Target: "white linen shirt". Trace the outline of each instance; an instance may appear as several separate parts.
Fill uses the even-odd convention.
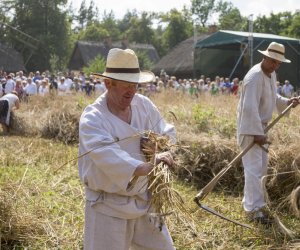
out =
[[[139,94],[135,95],[131,103],[132,115],[131,123],[129,124],[120,119],[109,111],[107,105],[107,92],[105,92],[91,105],[87,106],[82,115],[80,120],[79,135],[79,155],[89,153],[79,158],[78,165],[80,178],[86,189],[86,200],[96,203],[98,211],[108,215],[126,219],[131,219],[136,218],[146,213],[148,209],[147,176],[139,177],[137,182],[134,187],[130,192],[126,191],[128,185],[136,168],[145,161],[140,149],[140,141],[141,133],[147,130],[151,130],[161,134],[168,134],[175,142],[175,131],[174,126],[168,124],[164,121],[155,105],[146,97]],[[141,203],[137,202],[140,200],[144,201]]]
[[[264,129],[267,123],[271,121],[273,112],[276,107],[278,112],[282,112],[287,105],[288,99],[281,96],[276,93],[276,74],[274,71],[271,75],[271,78],[267,77],[263,72],[261,68],[261,62],[252,67],[250,71],[246,75],[243,82],[240,99],[238,106],[237,113],[237,139],[240,146],[244,135],[264,135]]]

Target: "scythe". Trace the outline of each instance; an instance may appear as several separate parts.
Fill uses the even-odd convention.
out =
[[[200,191],[195,197],[194,200],[198,206],[206,211],[211,213],[223,219],[227,220],[244,227],[251,228],[250,226],[237,222],[220,214],[207,206],[200,203],[200,201],[204,199],[208,194],[210,192],[211,192],[216,185],[220,178],[238,161],[250,150],[255,143],[253,142],[252,142],[243,150],[224,168],[203,188]],[[294,104],[292,103],[283,111],[265,128],[264,132],[266,133],[292,108]],[[297,97],[299,101],[299,97]]]

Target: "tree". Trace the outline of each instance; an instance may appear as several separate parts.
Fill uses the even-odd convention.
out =
[[[117,22],[115,18],[113,11],[111,11],[108,13],[104,12],[103,18],[100,24],[102,28],[103,29],[107,31],[112,40],[116,40],[120,39],[120,31],[118,27]]]
[[[193,32],[193,26],[192,21],[187,19],[185,15],[184,17],[181,12],[173,8],[170,12],[165,15],[162,16],[162,20],[165,22],[169,22],[163,34],[163,40],[167,48],[170,49],[182,41],[192,36]]]
[[[247,20],[246,18],[241,16],[240,12],[237,8],[233,8],[219,16],[219,28],[221,29],[225,29],[239,31],[246,31],[247,29]]]
[[[272,13],[271,12],[270,17],[264,16],[266,15],[260,16],[258,16],[253,25],[254,29],[256,32],[269,33],[279,35],[287,35],[288,31],[288,27],[291,25],[292,21],[292,16],[290,12],[281,12],[277,14]]]
[[[79,10],[79,13],[77,17],[77,21],[79,22],[80,28],[81,29],[83,29],[84,28],[87,21],[88,9],[87,11],[86,5],[86,1],[84,0],[81,3]]]
[[[85,27],[87,28],[83,30],[79,33],[78,38],[79,40],[96,41],[101,41],[105,38],[109,36],[109,32],[105,29],[98,23],[93,23]]]
[[[154,32],[151,26],[152,24],[152,13],[144,12],[142,12],[141,17],[137,17],[133,16],[130,20],[130,27],[127,31],[126,33],[129,40],[141,43],[146,43],[151,44],[154,38]]]
[[[98,18],[99,13],[98,8],[95,4],[93,0],[91,0],[89,7],[87,10],[87,17],[86,15],[87,25],[88,25],[96,21]]]
[[[300,11],[296,11],[293,16],[291,25],[289,26],[288,30],[288,34],[293,37],[300,39]]]
[[[206,24],[211,15],[215,12],[215,0],[192,0],[192,4],[191,9],[193,15],[195,15],[195,17],[196,21],[201,23],[204,28]]]
[[[30,70],[34,70],[38,69],[42,70],[49,69],[51,56],[55,55],[60,58],[59,63],[62,65],[66,63],[68,53],[70,53],[71,45],[70,47],[69,40],[70,26],[68,22],[66,11],[63,8],[68,0],[41,0],[37,1],[27,0],[11,0],[12,7],[15,13],[11,23],[13,27],[22,32],[16,33],[11,33],[10,36],[11,43],[17,48],[22,48],[23,57],[30,59],[26,67]],[[32,41],[39,41],[32,46]],[[34,39],[28,40],[29,36],[33,37]],[[29,34],[27,38],[24,34]],[[31,58],[31,53],[34,53]]]

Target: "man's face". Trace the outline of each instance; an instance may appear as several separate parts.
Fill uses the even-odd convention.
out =
[[[267,72],[267,73],[271,73],[278,69],[281,63],[281,62],[272,58],[266,57],[264,59],[264,67]]]
[[[111,102],[119,108],[124,109],[130,106],[132,100],[137,90],[138,84],[126,82],[117,80],[105,79],[106,88],[107,88],[109,97]]]

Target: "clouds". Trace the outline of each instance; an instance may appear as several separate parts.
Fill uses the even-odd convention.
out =
[[[243,16],[248,16],[251,14],[253,14],[255,18],[259,15],[264,15],[269,16],[272,11],[275,14],[286,11],[294,12],[296,9],[300,10],[300,1],[298,0],[253,0],[249,1],[235,0],[231,0],[234,6],[238,8]]]
[[[151,0],[147,1],[141,0],[116,0],[102,1],[94,0],[94,2],[97,6],[101,15],[105,9],[107,13],[112,9],[117,19],[122,18],[128,10],[132,10],[135,9],[139,12],[145,11],[162,12],[166,12],[174,8],[181,10],[185,4],[189,8],[191,5],[191,0],[174,0],[170,1],[166,0]],[[276,13],[285,11],[289,11],[293,12],[297,9],[300,10],[300,0],[253,0],[249,1],[239,0],[225,0],[232,2],[233,5],[238,8],[243,16],[248,16],[253,13],[256,18],[259,14],[269,16],[271,12]],[[73,7],[79,9],[82,0],[68,0],[73,3]],[[89,0],[85,0],[88,7],[89,5]]]

